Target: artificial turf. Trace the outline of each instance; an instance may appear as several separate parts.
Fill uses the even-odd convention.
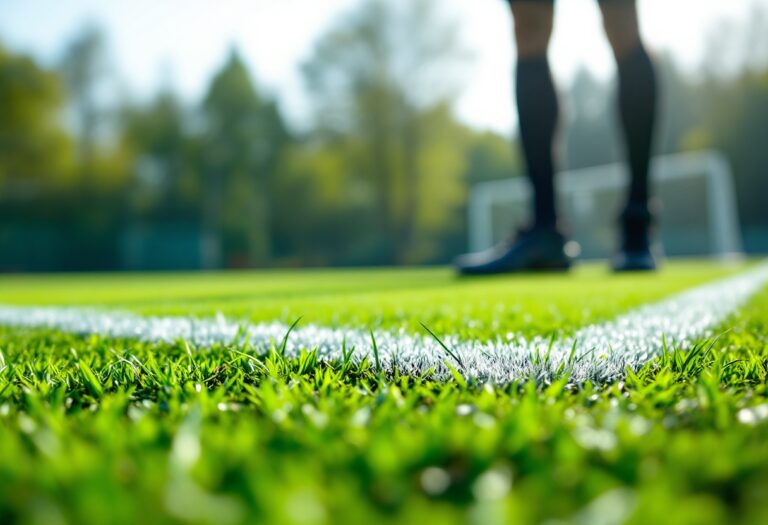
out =
[[[403,376],[382,377],[370,363],[319,363],[310,349],[298,359],[283,359],[277,347],[268,355],[256,355],[247,347],[189,348],[185,343],[155,344],[62,334],[44,330],[0,329],[0,523],[22,523],[512,523],[755,523],[768,523],[768,291],[763,291],[717,330],[723,335],[688,352],[669,351],[620,383],[605,385],[536,384],[530,381],[500,386],[478,386]],[[412,329],[422,320],[453,333],[485,338],[507,331],[563,332],[738,270],[708,264],[670,265],[661,275],[613,277],[596,267],[585,267],[572,276],[543,276],[457,282],[444,270],[377,271],[179,276],[6,277],[1,284],[0,303],[105,305],[149,313],[189,313],[206,316],[218,311],[255,320],[305,318],[314,322]]]

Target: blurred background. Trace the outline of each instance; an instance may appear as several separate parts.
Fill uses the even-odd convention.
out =
[[[479,183],[521,176],[512,85],[513,48],[508,7],[500,0],[126,0],[0,0],[0,272],[438,264],[467,249],[467,207],[471,188]],[[733,169],[743,245],[748,253],[768,253],[768,0],[640,0],[643,28],[663,70],[664,103],[659,154],[715,149],[723,154]],[[601,30],[599,13],[593,0],[560,1],[552,59],[566,105],[563,134],[563,166],[569,170],[611,163],[622,158],[614,111],[614,66]],[[664,209],[706,207],[696,192],[680,192]]]

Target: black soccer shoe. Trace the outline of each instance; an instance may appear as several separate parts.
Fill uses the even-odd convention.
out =
[[[456,259],[455,264],[458,273],[465,276],[525,272],[550,272],[567,271],[573,265],[570,257],[566,255],[566,239],[561,233],[554,229],[540,230],[534,229],[520,231],[513,241],[500,244],[493,248],[482,252],[463,255]]]
[[[620,219],[622,234],[621,248],[613,260],[613,270],[618,273],[627,272],[644,272],[655,271],[659,266],[652,246],[651,234],[653,222],[653,215],[646,206],[636,207],[630,206],[625,210]]]

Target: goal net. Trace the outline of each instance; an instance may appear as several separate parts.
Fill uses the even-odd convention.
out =
[[[709,256],[727,258],[741,255],[743,251],[732,173],[728,163],[721,154],[712,151],[665,156],[654,159],[652,173],[654,191],[661,201],[662,209],[658,230],[666,254],[672,256]],[[614,164],[560,173],[555,177],[559,207],[576,241],[580,244],[583,258],[603,258],[611,256],[615,251],[617,239],[616,224],[624,200],[629,178],[625,164]],[[481,183],[472,188],[469,204],[469,244],[472,251],[484,250],[505,238],[529,219],[531,206],[531,189],[527,179],[519,178]]]

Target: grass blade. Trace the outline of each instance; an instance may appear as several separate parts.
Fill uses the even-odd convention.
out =
[[[378,348],[375,336],[373,330],[369,329],[372,344],[372,348],[374,356],[377,372],[381,373],[381,367],[379,355]]]
[[[285,353],[289,336],[299,323],[303,317],[299,316],[293,323],[289,328],[284,337],[281,344],[280,348],[280,352],[279,354],[281,358],[285,358]]]
[[[447,354],[457,362],[463,370],[465,366],[461,359],[449,348],[445,344],[433,331],[422,322],[420,322],[421,326],[431,335],[446,352]]]

